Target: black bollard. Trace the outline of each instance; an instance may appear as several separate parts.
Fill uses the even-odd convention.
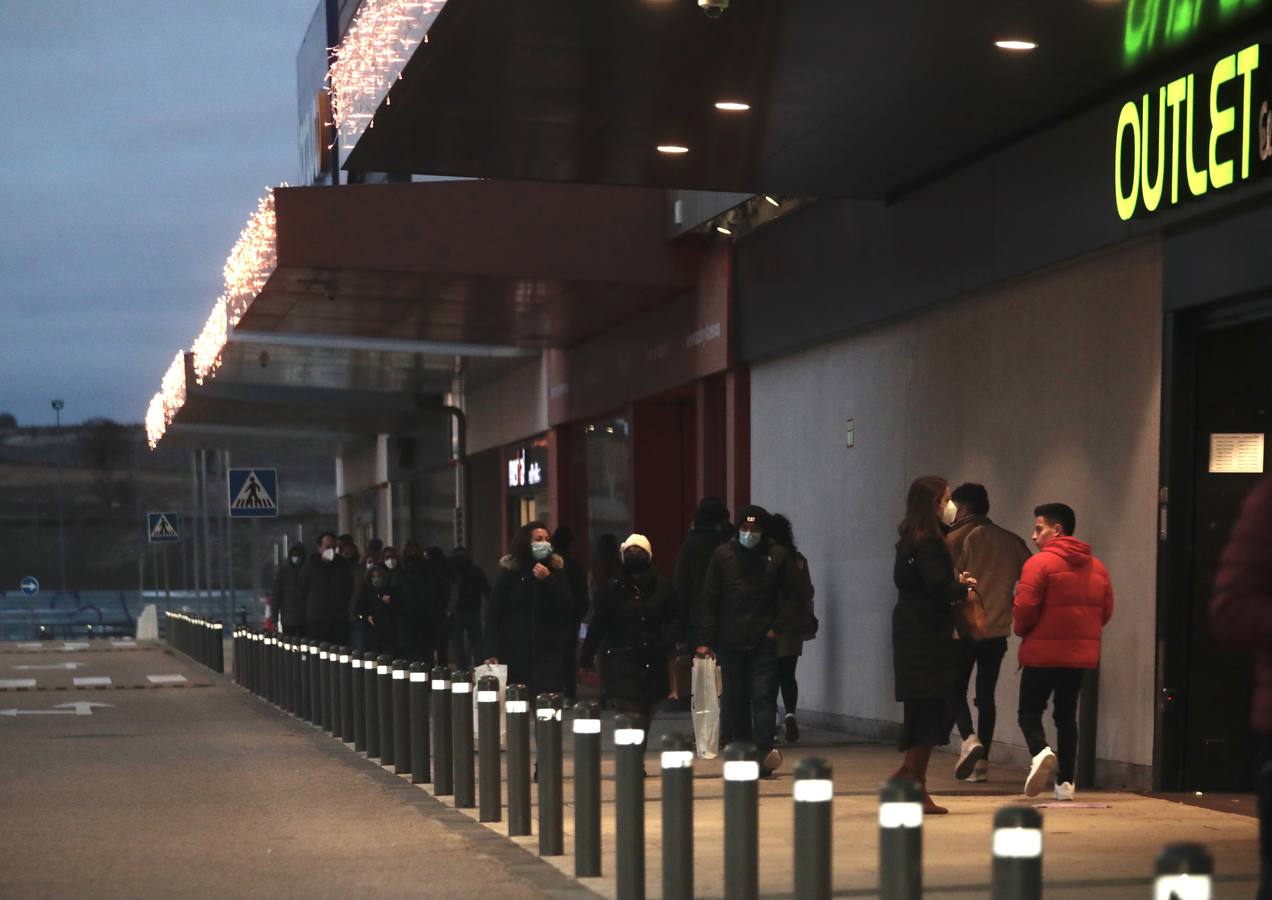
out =
[[[271,691],[271,700],[277,707],[284,708],[286,704],[283,686],[284,682],[284,645],[282,636],[275,636],[271,638],[270,655]]]
[[[902,777],[887,782],[881,790],[879,813],[879,855],[880,897],[884,900],[918,900],[922,894],[922,827],[923,817],[922,794],[912,780]]]
[[[393,731],[394,750],[393,755],[395,774],[402,775],[411,773],[411,762],[409,684],[407,680],[407,661],[399,659],[393,662],[391,676]]]
[[[562,699],[557,693],[540,693],[536,699],[536,729],[539,827],[539,851],[541,856],[563,855],[562,736]]]
[[[273,649],[274,639],[272,635],[265,634],[262,640],[261,657],[261,697],[269,702],[273,702],[274,698],[273,689]]]
[[[351,654],[351,692],[354,734],[354,749],[358,752],[366,751],[366,714],[365,710],[366,698],[366,653],[362,651],[356,651]]]
[[[1189,843],[1178,843],[1165,846],[1156,861],[1155,870],[1154,896],[1182,900],[1211,900],[1214,868],[1213,859],[1204,847]]]
[[[310,642],[308,658],[308,672],[310,695],[310,714],[307,721],[316,726],[321,726],[323,713],[322,709],[323,699],[321,672],[320,645],[316,642]]]
[[[328,655],[327,676],[331,710],[330,720],[327,730],[332,736],[340,736],[342,722],[341,713],[340,672],[340,652],[342,648],[338,645],[333,643],[329,648]]]
[[[456,808],[471,808],[476,807],[473,736],[472,671],[467,669],[457,669],[451,674],[452,744],[454,780],[454,796]]]
[[[366,753],[368,758],[377,760],[380,756],[380,741],[378,687],[378,665],[375,653],[368,650],[364,655],[364,708]]]
[[[432,781],[434,794],[440,796],[452,795],[454,791],[451,725],[451,695],[448,669],[443,666],[435,666],[431,673],[431,726],[433,777]]]
[[[350,648],[342,645],[339,656],[339,671],[340,723],[339,736],[343,743],[352,743],[354,739],[353,708],[352,657]]]
[[[616,858],[615,871],[618,900],[638,900],[645,897],[645,854],[644,775],[643,762],[646,737],[643,718],[633,714],[619,714],[615,720],[614,741],[615,745],[616,791],[615,815],[616,821]]]
[[[430,692],[429,675],[426,664],[421,662],[412,662],[409,668],[409,701],[411,780],[415,784],[427,782],[431,779],[430,738]]]
[[[247,636],[246,648],[245,673],[245,686],[249,692],[256,693],[255,672],[255,663],[256,641],[257,635],[253,632],[249,632]]]
[[[508,832],[509,836],[522,836],[531,834],[530,789],[530,723],[529,692],[527,686],[520,684],[507,685],[505,696],[505,708],[507,727]]]
[[[724,869],[725,881],[724,896],[741,900],[758,897],[758,791],[759,765],[756,759],[758,751],[752,742],[733,742],[726,747],[724,753],[724,810],[725,826]]]
[[[377,693],[379,709],[378,717],[380,734],[379,745],[381,763],[386,766],[394,764],[395,745],[393,727],[392,682],[393,661],[391,655],[383,654],[377,657]]]
[[[572,730],[574,737],[574,789],[575,877],[599,877],[602,873],[601,850],[601,726],[598,704],[588,701],[580,701],[573,708]]]
[[[831,766],[825,760],[817,758],[805,758],[796,766],[794,774],[794,832],[795,854],[794,892],[797,900],[829,900],[832,890],[832,824],[833,786]]]
[[[994,816],[992,846],[992,899],[997,900],[1040,900],[1042,893],[1042,816],[1034,809],[1029,807],[1012,806],[999,809]]]
[[[288,668],[290,673],[291,713],[299,719],[302,715],[303,706],[302,695],[303,687],[302,683],[300,659],[302,638],[294,637],[290,642]]]
[[[498,822],[502,816],[502,794],[501,777],[499,679],[488,675],[480,678],[477,683],[479,782],[479,822]]]
[[[332,710],[332,702],[328,672],[330,652],[330,643],[323,642],[319,644],[318,663],[316,674],[319,686],[320,711],[315,724],[323,730],[328,730],[331,722]]]
[[[695,742],[691,735],[671,734],[663,737],[661,759],[662,781],[662,861],[664,900],[690,900],[693,896],[693,770]]]
[[[236,684],[241,685],[241,666],[240,651],[241,635],[240,631],[236,626],[232,633],[232,656],[233,678]],[[165,619],[171,635],[172,621],[170,617]]]

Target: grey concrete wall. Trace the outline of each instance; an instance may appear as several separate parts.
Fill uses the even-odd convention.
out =
[[[468,452],[474,453],[516,442],[548,430],[548,383],[545,356],[540,356],[512,370],[496,380],[467,392],[465,400],[468,423]]]
[[[909,481],[928,472],[987,484],[995,520],[1028,538],[1036,503],[1066,501],[1078,512],[1078,537],[1091,542],[1112,573],[1118,608],[1105,636],[1097,747],[1103,771],[1132,772],[1119,780],[1142,781],[1152,760],[1155,639],[1155,511],[1159,450],[1161,343],[1161,258],[1155,239],[1067,263],[805,351],[756,364],[752,368],[752,496],[756,502],[790,515],[816,584],[821,631],[800,664],[801,705],[823,718],[858,724],[879,735],[893,734],[901,709],[894,700],[889,619],[896,594],[891,579],[896,531]],[[999,722],[997,741],[1023,748],[1016,721],[1018,641],[1013,636],[997,694]],[[855,422],[855,447],[845,448],[845,421]],[[1002,758],[1020,757],[1005,746]]]

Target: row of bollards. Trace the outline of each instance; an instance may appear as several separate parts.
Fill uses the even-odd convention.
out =
[[[485,676],[473,684],[471,671],[445,669],[297,637],[280,637],[240,628],[233,633],[234,677],[238,684],[336,737],[416,783],[431,783],[435,795],[452,797],[456,808],[477,808],[480,822],[498,822],[504,819],[498,680]],[[539,853],[544,856],[564,855],[563,705],[561,696],[546,692],[531,700],[527,688],[514,684],[507,687],[504,705],[506,724],[507,834],[522,837],[532,833],[530,784],[537,779]],[[645,771],[646,730],[638,717],[620,714],[614,719],[616,895],[623,900],[646,896]],[[760,768],[755,745],[741,741],[724,750],[724,897],[758,898]],[[659,760],[662,780],[661,820],[662,896],[674,900],[694,897],[694,741],[687,733],[664,736]],[[794,897],[830,898],[833,886],[833,772],[826,760],[806,757],[794,770]],[[895,779],[882,788],[879,807],[879,895],[886,900],[915,900],[923,895],[922,794],[911,780]],[[574,771],[574,852],[576,877],[602,876],[602,722],[597,704],[585,701],[574,705],[571,719]],[[1036,900],[1042,896],[1042,816],[1032,807],[1008,806],[994,815],[991,896],[997,900]],[[1173,844],[1157,859],[1156,897],[1209,898],[1213,864],[1203,847]],[[474,754],[473,687],[476,691],[477,747]],[[531,719],[536,733],[532,776]]]
[[[194,660],[218,673],[224,673],[223,626],[221,622],[198,617],[179,612],[167,611],[165,615],[166,640],[171,646]]]

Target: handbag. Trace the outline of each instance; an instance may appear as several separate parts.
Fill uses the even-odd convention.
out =
[[[981,597],[975,588],[970,588],[967,600],[956,608],[955,619],[955,627],[959,636],[966,640],[979,640],[985,638],[988,626],[987,615]]]

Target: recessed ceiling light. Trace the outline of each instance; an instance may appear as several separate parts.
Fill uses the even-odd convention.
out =
[[[772,206],[776,207],[780,207],[780,203],[777,199],[770,195],[765,194],[763,199]]]
[[[1038,44],[1032,41],[1016,39],[1006,39],[993,42],[995,46],[1001,49],[1013,51],[1030,51],[1037,48]]]
[[[750,104],[738,101],[720,101],[713,104],[717,110],[729,112],[743,112],[751,110]]]
[[[717,224],[716,227],[716,231],[724,235],[732,235],[732,231],[727,225],[723,224]]]
[[[667,144],[657,146],[658,152],[670,155],[675,155],[684,154],[689,152],[689,148],[683,145]]]

